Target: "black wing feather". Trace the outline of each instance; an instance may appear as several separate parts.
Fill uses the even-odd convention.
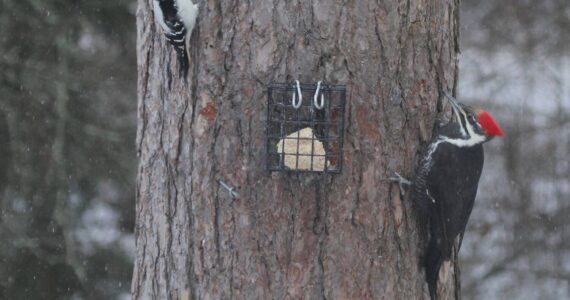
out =
[[[425,258],[426,277],[432,299],[437,299],[437,282],[440,268],[443,261],[450,259],[455,239],[464,232],[474,204],[478,184],[482,169],[484,157],[482,145],[460,148],[448,143],[440,143],[433,153],[433,160],[446,163],[435,164],[430,168],[426,181],[427,185],[426,192],[429,200],[425,202],[428,207],[430,219],[430,241]]]

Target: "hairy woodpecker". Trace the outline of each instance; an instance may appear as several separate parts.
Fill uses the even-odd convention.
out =
[[[430,237],[429,244],[424,257],[424,263],[431,299],[437,299],[437,284],[440,268],[443,262],[450,259],[454,242],[460,236],[459,246],[472,210],[484,161],[484,154],[482,144],[497,136],[503,137],[503,131],[489,113],[460,103],[448,93],[444,92],[452,108],[453,115],[451,121],[440,128],[428,146],[423,156],[411,182],[397,174],[391,179],[411,185],[411,199],[418,202],[421,210],[428,216]]]
[[[198,13],[198,5],[189,0],[153,0],[154,12],[156,20],[163,30],[167,40],[173,45],[177,53],[179,62],[179,73],[186,78],[189,66],[189,44],[191,35],[195,25]]]

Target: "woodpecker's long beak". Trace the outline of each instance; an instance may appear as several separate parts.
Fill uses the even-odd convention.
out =
[[[449,92],[445,91],[443,92],[446,97],[452,108],[453,114],[455,115],[456,121],[457,123],[461,124],[461,119],[460,115],[461,115],[465,116],[466,114],[463,108],[459,103]]]
[[[444,90],[444,94],[448,100],[455,114],[460,113],[465,113],[463,109],[458,102],[449,92],[445,91]]]

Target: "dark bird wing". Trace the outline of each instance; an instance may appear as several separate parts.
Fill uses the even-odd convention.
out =
[[[478,184],[484,160],[483,149],[481,145],[460,149],[463,151],[457,151],[457,146],[441,142],[433,153],[433,159],[445,163],[431,166],[426,182],[426,193],[427,199],[426,204],[430,218],[430,241],[425,258],[426,278],[432,299],[436,299],[437,282],[440,268],[442,263],[450,258],[453,244],[456,238],[463,233],[472,210],[477,191]]]

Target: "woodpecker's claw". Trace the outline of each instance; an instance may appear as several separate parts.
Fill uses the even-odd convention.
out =
[[[400,192],[403,195],[405,195],[404,185],[411,185],[412,183],[412,182],[402,176],[397,172],[394,172],[394,175],[391,177],[389,177],[389,180],[395,182],[397,182],[399,186]]]
[[[389,179],[392,181],[398,182],[400,184],[411,185],[412,183],[412,182],[402,176],[397,172],[394,172],[394,176],[390,177]]]

